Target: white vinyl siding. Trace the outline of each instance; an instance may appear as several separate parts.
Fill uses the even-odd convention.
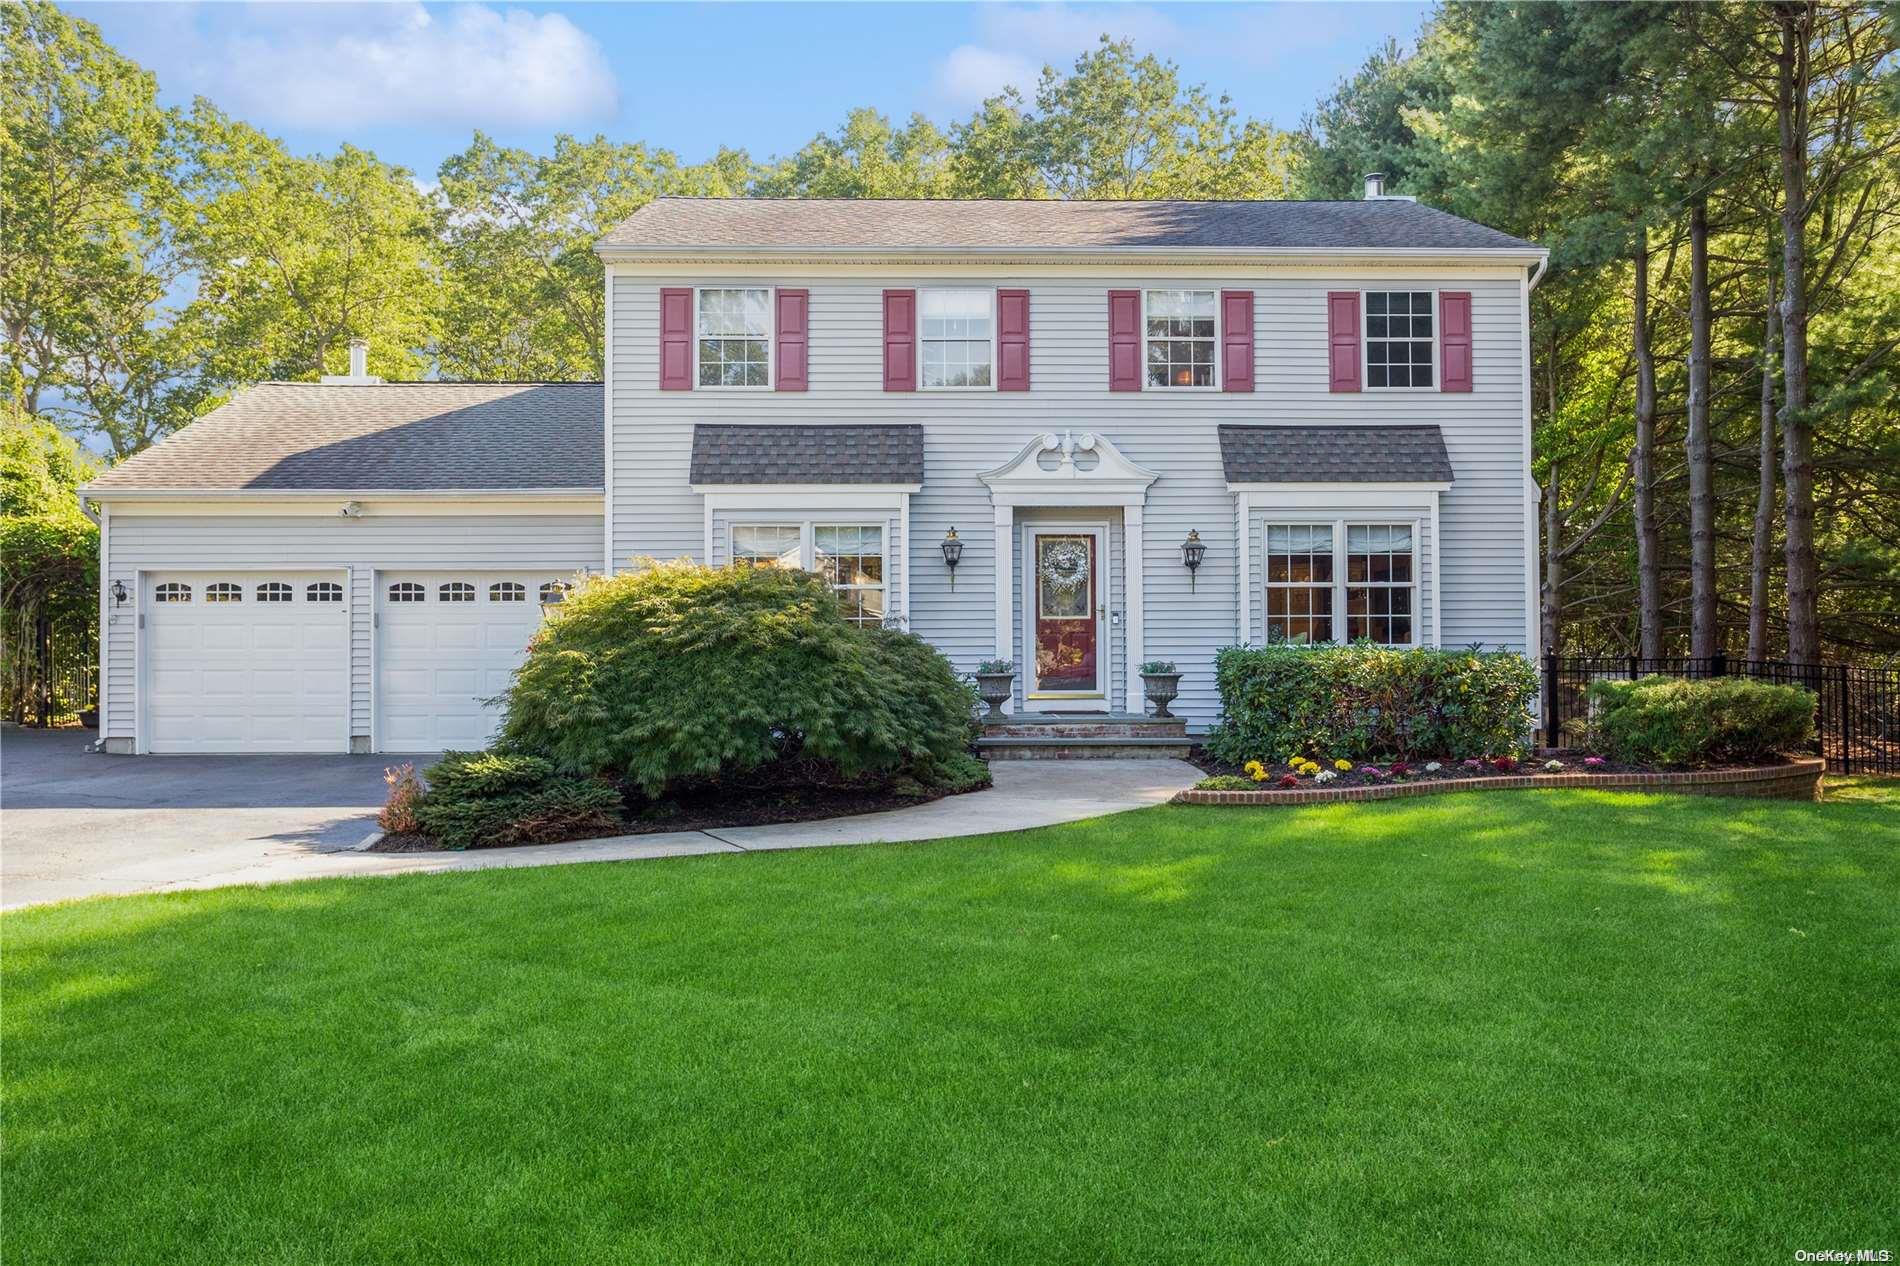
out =
[[[1235,640],[1237,554],[1253,551],[1252,640],[1259,641],[1258,526],[1268,500],[1252,494],[1253,539],[1239,542],[1218,447],[1218,424],[1437,424],[1443,432],[1456,480],[1441,496],[1443,645],[1525,646],[1525,443],[1520,276],[1443,271],[1424,281],[1345,272],[1293,277],[1265,267],[1237,266],[1205,281],[1203,289],[1248,289],[1254,293],[1256,391],[1108,391],[1108,290],[1183,288],[1184,278],[1163,273],[1084,275],[1080,272],[784,266],[780,284],[810,289],[812,391],[762,396],[739,392],[663,393],[658,390],[659,288],[705,284],[686,269],[640,271],[615,264],[612,363],[613,557],[703,555],[707,529],[703,500],[687,483],[694,423],[922,423],[926,485],[910,497],[908,568],[891,570],[910,577],[909,626],[943,649],[963,672],[995,654],[993,508],[979,474],[1012,459],[1039,431],[1097,431],[1161,477],[1149,490],[1144,515],[1144,657],[1176,660],[1185,670],[1178,710],[1199,726],[1215,718],[1212,654]],[[1031,393],[883,391],[882,291],[945,286],[1020,287],[1031,291]],[[1473,293],[1473,392],[1329,392],[1326,295],[1333,290],[1440,288]],[[1198,529],[1208,552],[1192,589],[1178,549],[1190,529]],[[937,545],[953,525],[966,546],[953,591]],[[1428,524],[1421,532],[1421,572],[1429,574]],[[1110,626],[1115,647],[1126,646],[1126,628]],[[1429,612],[1432,585],[1424,583],[1420,600]],[[907,546],[891,536],[891,559]]]
[[[348,569],[347,613],[350,648],[350,737],[367,742],[371,731],[372,585],[379,569],[460,570],[487,565],[497,569],[528,568],[560,576],[603,567],[601,518],[588,515],[382,515],[351,519],[328,515],[184,516],[114,513],[110,520],[110,569],[104,585],[120,580],[135,593],[139,570],[242,571],[249,585],[273,579],[270,568],[304,572]],[[135,637],[139,607],[131,602],[116,610],[107,605],[107,710],[100,733],[110,739],[132,740],[135,726]]]

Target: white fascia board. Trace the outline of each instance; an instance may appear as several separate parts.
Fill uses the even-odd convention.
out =
[[[563,488],[352,489],[348,488],[244,489],[162,488],[104,488],[89,485],[78,488],[79,493],[94,500],[292,500],[342,497],[363,500],[499,498],[504,499],[577,498],[606,494],[604,486],[587,486]]]
[[[1451,491],[1451,482],[1410,482],[1370,483],[1337,481],[1333,482],[1230,482],[1225,485],[1229,493],[1300,494],[1346,493],[1397,496],[1414,495],[1424,500],[1429,494]]]
[[[815,498],[821,500],[843,495],[874,494],[893,498],[900,494],[922,492],[922,483],[887,484],[690,484],[689,489],[694,493],[714,498],[771,496],[797,496],[805,498],[808,504]]]
[[[1003,247],[770,246],[602,245],[594,249],[605,261],[631,263],[676,263],[740,261],[783,262],[810,261],[847,262],[950,262],[1034,260],[1056,263],[1125,263],[1142,260],[1219,263],[1239,261],[1353,262],[1428,261],[1453,266],[1476,263],[1533,265],[1548,261],[1549,252],[1540,248],[1498,248],[1228,247],[1216,249],[1198,246],[1071,247]]]

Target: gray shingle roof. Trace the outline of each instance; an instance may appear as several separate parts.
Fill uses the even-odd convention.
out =
[[[843,425],[701,425],[695,425],[690,475],[692,484],[918,484],[924,480],[923,427],[913,424]]]
[[[1394,483],[1451,483],[1453,471],[1439,427],[1430,425],[1250,426],[1221,425],[1219,435],[1226,480],[1231,483],[1318,483],[1341,482]]]
[[[89,485],[99,491],[175,489],[210,490],[440,490],[597,489],[603,486],[603,387],[598,383],[496,384],[398,383],[370,385],[331,385],[271,382],[252,387],[159,444],[124,461]]]
[[[1147,248],[1415,248],[1461,250],[1538,250],[1532,244],[1471,221],[1409,201],[1186,201],[738,199],[667,198],[650,202],[599,240],[601,248],[813,248],[956,249]]]

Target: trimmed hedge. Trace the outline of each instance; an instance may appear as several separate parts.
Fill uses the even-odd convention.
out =
[[[1520,653],[1469,650],[1389,649],[1366,645],[1305,647],[1277,645],[1262,648],[1228,647],[1216,654],[1216,677],[1224,716],[1205,741],[1209,751],[1222,762],[1237,765],[1251,759],[1279,762],[1291,754],[1330,759],[1462,758],[1520,752],[1528,745],[1533,722],[1530,707],[1538,692],[1537,671]]]
[[[1652,676],[1630,681],[1595,681],[1588,690],[1593,745],[1618,760],[1634,763],[1695,767],[1716,764],[1757,763],[1806,747],[1813,738],[1817,703],[1815,695],[1802,687],[1735,678],[1692,679]]]
[[[586,582],[553,612],[534,640],[508,694],[502,745],[546,757],[564,774],[620,776],[655,797],[673,780],[741,772],[790,757],[830,761],[845,777],[900,769],[929,780],[971,741],[973,696],[944,656],[919,638],[892,630],[852,625],[822,577],[796,570],[704,567],[685,560],[662,564],[649,561],[640,569]]]
[[[554,842],[610,832],[621,822],[622,795],[613,785],[597,779],[559,775],[550,762],[533,756],[490,751],[471,753],[450,752],[425,772],[429,790],[414,804],[417,827],[448,848]]]

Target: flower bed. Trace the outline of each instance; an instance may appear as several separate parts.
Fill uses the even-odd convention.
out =
[[[1440,768],[1392,773],[1388,765],[1378,773],[1334,770],[1335,778],[1324,780],[1292,770],[1268,771],[1267,778],[1219,773],[1175,797],[1177,803],[1211,805],[1291,805],[1382,799],[1465,790],[1500,790],[1545,787],[1581,787],[1819,801],[1825,762],[1818,758],[1797,758],[1754,766],[1693,770],[1662,770],[1553,758],[1523,762],[1502,769],[1495,760],[1473,770],[1461,763],[1427,762]]]

